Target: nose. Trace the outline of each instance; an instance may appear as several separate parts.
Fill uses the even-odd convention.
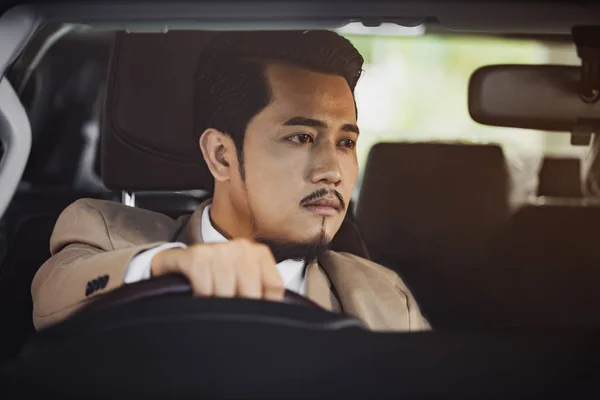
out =
[[[328,141],[314,146],[313,160],[310,179],[312,183],[325,183],[329,185],[338,185],[342,179],[342,174],[337,152],[337,145]]]

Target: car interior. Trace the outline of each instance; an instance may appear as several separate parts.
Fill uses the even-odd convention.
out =
[[[579,330],[600,326],[600,276],[597,228],[600,223],[600,193],[596,190],[599,142],[594,135],[600,116],[596,95],[600,89],[598,71],[600,52],[600,30],[575,29],[565,21],[553,34],[551,28],[525,33],[451,31],[439,20],[428,18],[422,24],[427,30],[423,37],[457,37],[468,42],[483,36],[516,42],[565,43],[578,53],[580,65],[498,65],[473,71],[467,88],[468,104],[460,104],[478,124],[495,126],[500,135],[511,130],[534,130],[567,138],[572,152],[543,156],[533,173],[533,191],[516,203],[511,197],[522,185],[501,143],[457,140],[375,140],[362,166],[356,196],[331,248],[370,259],[398,273],[410,288],[434,331],[451,333],[527,328],[540,333],[535,340],[524,336],[519,341],[461,336],[461,344],[470,343],[477,347],[466,356],[452,352],[427,343],[425,336],[412,336],[400,345],[388,334],[360,350],[382,355],[374,365],[398,362],[394,358],[422,349],[445,368],[458,368],[429,394],[443,395],[460,382],[479,382],[468,388],[476,393],[490,393],[484,373],[473,365],[495,357],[506,362],[493,371],[505,371],[518,360],[530,371],[514,377],[504,388],[539,388],[567,369],[567,363],[590,359],[557,350]],[[48,241],[58,216],[69,204],[82,197],[111,200],[177,217],[190,213],[210,195],[210,174],[198,161],[200,155],[192,134],[192,87],[189,82],[200,50],[219,31],[207,29],[129,29],[60,23],[53,21],[38,27],[5,72],[28,117],[31,133],[31,148],[22,176],[0,221],[0,360],[7,360],[34,351],[25,344],[37,337],[32,321],[31,281],[40,265],[50,257]],[[405,393],[418,393],[430,380],[397,370],[377,376],[390,386],[402,376]],[[21,358],[23,370],[39,378],[57,356],[75,360],[75,352],[64,348],[45,352],[37,370]],[[342,363],[363,362],[356,370],[369,368],[367,355],[350,360],[328,335],[319,345],[332,347],[339,358],[328,359],[322,367],[341,368]],[[591,334],[578,341],[577,351],[597,352],[597,341]],[[60,327],[43,338],[43,346],[50,346],[67,328]],[[67,325],[69,332],[87,332],[79,320]],[[325,382],[315,372],[302,382]],[[199,328],[187,330],[183,337],[191,341]],[[544,330],[559,327],[570,327],[559,335]],[[0,163],[6,155],[8,146],[0,146]],[[600,9],[593,8],[595,23],[600,23]],[[235,375],[247,388],[251,379]],[[81,381],[90,386],[94,379],[89,375]],[[220,336],[218,329],[207,328],[211,335]],[[135,312],[148,313],[139,303]],[[520,358],[518,352],[538,355]],[[320,395],[339,393],[330,388]],[[556,358],[548,362],[551,347]],[[213,353],[204,353],[214,363]]]

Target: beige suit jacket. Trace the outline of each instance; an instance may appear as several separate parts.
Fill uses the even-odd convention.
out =
[[[123,285],[125,271],[132,258],[141,252],[167,242],[178,241],[188,244],[202,243],[200,224],[203,209],[209,202],[200,205],[194,213],[175,220],[165,215],[108,201],[91,199],[80,199],[65,209],[58,219],[50,240],[51,257],[40,268],[32,281],[33,321],[38,330],[68,317],[96,295]],[[306,296],[329,311],[341,311],[359,318],[374,330],[415,331],[431,329],[411,293],[396,273],[377,264],[350,254],[331,252],[306,268]]]

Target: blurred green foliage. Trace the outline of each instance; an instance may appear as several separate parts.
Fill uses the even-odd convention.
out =
[[[523,64],[565,63],[578,65],[579,61],[574,46],[562,44],[552,44],[531,40],[471,36],[427,34],[415,37],[366,36],[350,35],[345,36],[357,47],[365,59],[364,73],[356,88],[356,95],[361,133],[357,148],[360,165],[363,167],[372,144],[383,141],[456,141],[472,143],[497,143],[502,145],[508,158],[539,156],[543,154],[579,154],[582,149],[569,146],[569,134],[543,132],[484,126],[473,121],[469,116],[467,104],[467,93],[469,78],[476,69],[485,65],[514,63]]]

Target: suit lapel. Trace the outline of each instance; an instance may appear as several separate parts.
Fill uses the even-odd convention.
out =
[[[360,319],[372,329],[393,329],[408,324],[406,297],[396,289],[392,280],[382,278],[381,274],[375,274],[369,269],[362,267],[358,262],[339,253],[330,252],[319,260],[319,264],[331,282],[332,286],[344,312]]]
[[[306,296],[325,309],[329,311],[340,312],[341,308],[340,303],[331,290],[331,284],[326,274],[317,262],[312,262],[307,268],[305,273],[306,285]]]
[[[212,201],[212,199],[208,199],[199,205],[193,213],[184,220],[182,227],[175,235],[175,241],[181,242],[189,245],[203,243],[201,231],[201,223],[203,211]]]

